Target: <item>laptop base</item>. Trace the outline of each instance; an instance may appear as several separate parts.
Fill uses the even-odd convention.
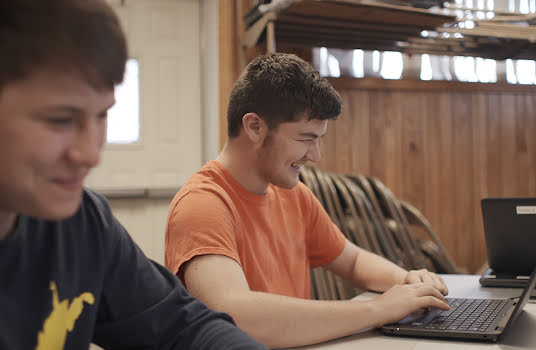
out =
[[[446,339],[469,341],[482,341],[497,342],[501,336],[500,331],[494,334],[488,333],[477,333],[479,332],[470,333],[466,332],[462,333],[453,331],[454,332],[449,332],[445,331],[439,332],[432,330],[428,330],[422,329],[419,334],[415,334],[414,331],[400,328],[398,329],[395,327],[385,327],[385,326],[381,328],[381,332],[386,335],[395,336],[400,336],[416,338],[434,338],[440,340],[448,340]]]
[[[482,275],[479,280],[480,285],[484,287],[495,287],[518,288],[523,288],[526,286],[530,276],[526,275],[520,275],[512,273],[498,273],[494,272],[490,267]]]

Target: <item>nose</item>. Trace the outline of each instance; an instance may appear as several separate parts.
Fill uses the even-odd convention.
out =
[[[89,168],[92,168],[98,165],[100,161],[100,154],[105,139],[106,129],[106,124],[105,120],[99,119],[94,119],[89,121],[89,120],[80,124],[75,135],[73,142],[69,151],[70,160],[78,165],[85,166]]]
[[[307,160],[317,163],[320,162],[321,158],[321,153],[320,151],[318,139],[314,141],[316,142],[311,143],[311,144],[306,155]]]

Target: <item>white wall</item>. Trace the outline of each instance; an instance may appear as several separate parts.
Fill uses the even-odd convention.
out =
[[[102,163],[92,172],[86,185],[104,193],[161,193],[155,198],[113,198],[109,200],[113,212],[147,256],[160,263],[164,263],[164,249],[165,223],[171,196],[206,160],[215,158],[219,149],[218,130],[218,55],[217,0],[108,0],[117,11],[127,35],[131,57],[138,58],[140,69],[140,110],[141,140],[135,145],[109,145],[105,147]],[[92,350],[99,348],[92,345]]]
[[[117,11],[127,36],[130,56],[136,58],[139,64],[140,108],[140,140],[134,144],[120,145],[115,144],[107,145],[103,152],[101,165],[91,173],[86,184],[95,189],[108,190],[176,188],[184,183],[192,173],[201,166],[203,154],[202,114],[200,25],[201,21],[200,3],[196,0],[115,0],[112,3]]]

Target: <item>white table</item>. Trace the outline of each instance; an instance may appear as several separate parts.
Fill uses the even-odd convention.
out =
[[[515,322],[513,326],[498,343],[489,342],[446,340],[387,336],[376,330],[365,331],[355,335],[315,345],[297,348],[299,349],[322,350],[355,350],[359,349],[390,350],[429,350],[474,349],[536,349],[536,304],[529,302],[525,307],[523,312]],[[449,289],[449,297],[481,298],[486,297],[501,299],[520,296],[522,289],[515,288],[483,288],[479,284],[477,275],[442,275]],[[367,300],[375,297],[375,293],[366,293],[357,297],[358,300]]]

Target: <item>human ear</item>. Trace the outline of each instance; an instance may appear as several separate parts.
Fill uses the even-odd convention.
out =
[[[248,113],[243,116],[242,121],[242,127],[244,132],[247,136],[253,143],[257,143],[262,142],[266,134],[267,126],[263,119],[259,115],[255,113]]]

